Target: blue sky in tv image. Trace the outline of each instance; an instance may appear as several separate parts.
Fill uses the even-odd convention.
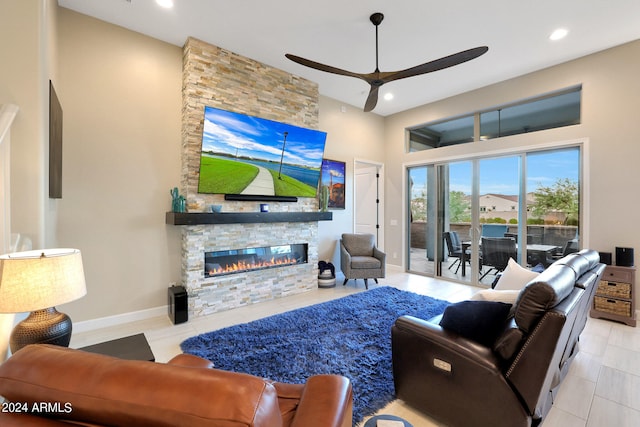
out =
[[[282,156],[283,163],[320,170],[327,133],[320,131],[296,126],[210,107],[205,107],[202,147],[203,152],[211,151],[215,153],[247,158],[259,161],[280,162]],[[285,146],[283,155],[283,143]]]

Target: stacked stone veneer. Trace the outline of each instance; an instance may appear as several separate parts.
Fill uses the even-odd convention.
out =
[[[317,286],[318,236],[318,222],[301,223],[233,224],[182,226],[182,281],[189,295],[189,315],[195,317],[309,290]],[[222,204],[224,212],[259,211],[259,202],[237,202],[225,201],[222,195],[197,194],[198,176],[205,105],[314,129],[318,129],[318,89],[317,84],[196,39],[189,37],[183,49],[182,164],[181,193],[186,195],[188,212],[204,212],[209,204]],[[281,245],[290,243],[308,243],[308,264],[288,266],[205,279],[204,274],[204,252],[263,246]],[[317,199],[302,198],[296,203],[269,202],[271,212],[317,211]]]

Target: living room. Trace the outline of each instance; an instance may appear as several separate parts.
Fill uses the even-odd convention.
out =
[[[76,247],[82,250],[88,290],[86,297],[63,307],[82,331],[101,325],[140,320],[166,312],[166,288],[172,283],[181,283],[181,235],[179,227],[166,225],[164,213],[170,209],[169,189],[180,185],[182,170],[182,48],[59,7],[55,1],[42,2],[15,2],[9,14],[3,14],[2,47],[13,66],[0,69],[2,103],[17,104],[20,109],[12,130],[12,207],[11,218],[12,230],[30,237],[34,247]],[[640,180],[640,172],[632,165],[639,152],[633,127],[639,96],[640,42],[635,41],[549,68],[386,117],[362,113],[361,109],[321,95],[318,99],[318,128],[329,133],[325,157],[347,162],[347,189],[353,186],[354,158],[385,164],[384,213],[385,249],[390,267],[402,273],[406,255],[404,239],[404,169],[407,164],[473,155],[477,145],[445,148],[437,155],[432,152],[405,153],[404,128],[429,121],[455,116],[581,84],[583,88],[582,124],[491,141],[492,152],[588,138],[588,161],[583,167],[588,180],[583,246],[610,252],[617,246],[638,247],[640,232],[628,222],[639,207],[632,185]],[[47,198],[46,110],[49,78],[54,82],[65,113],[63,199],[55,200]],[[318,224],[318,258],[338,262],[336,243],[341,233],[353,229],[353,201],[348,199],[344,210],[333,211],[333,221]]]

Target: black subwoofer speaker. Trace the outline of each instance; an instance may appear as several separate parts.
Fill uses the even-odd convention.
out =
[[[168,314],[171,321],[175,324],[183,323],[188,321],[188,295],[185,288],[181,286],[172,286],[168,288]]]
[[[616,266],[630,267],[634,266],[634,248],[616,247]]]

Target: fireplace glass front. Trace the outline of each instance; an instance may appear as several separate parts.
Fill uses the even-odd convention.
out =
[[[308,244],[304,243],[300,244],[292,244],[272,246],[249,248],[228,250],[205,252],[205,261],[204,274],[205,278],[232,274],[255,270],[299,264],[308,262]]]

